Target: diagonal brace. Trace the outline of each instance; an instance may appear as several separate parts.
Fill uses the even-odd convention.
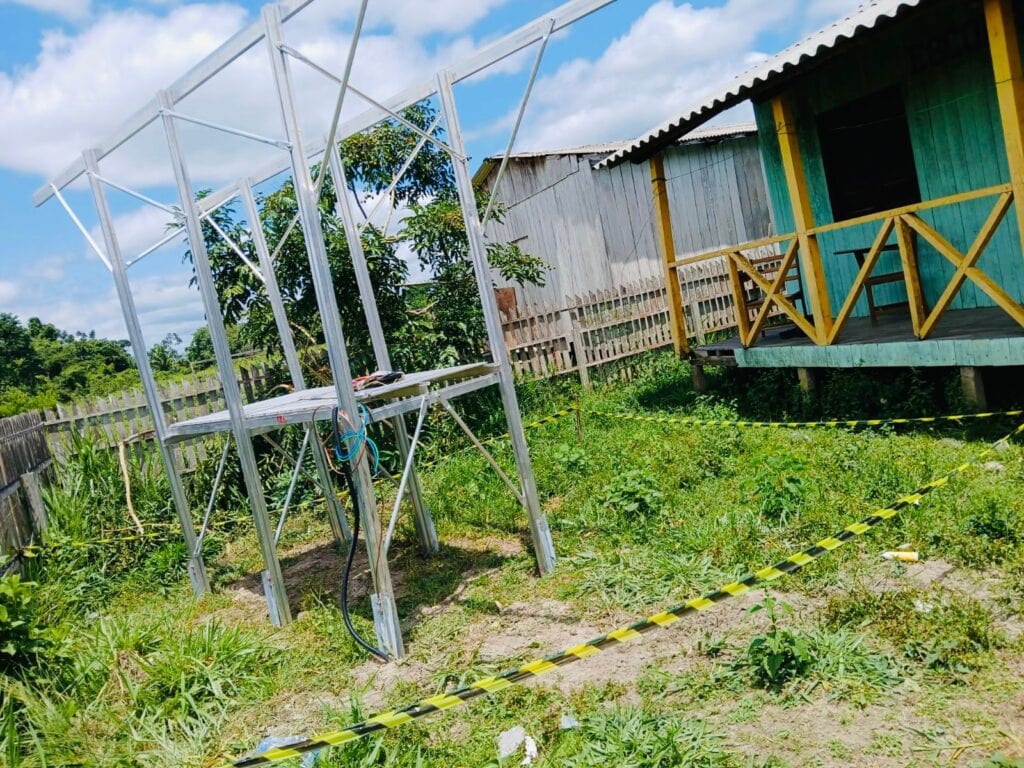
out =
[[[902,219],[956,268],[956,274],[942,296],[946,301],[946,308],[962,285],[965,278],[971,280],[1020,325],[1024,326],[1024,308],[983,271],[974,265],[987,245],[999,223],[1005,214],[1012,197],[1012,193],[1003,193],[966,256],[953,246],[940,234],[916,214],[905,214]],[[922,327],[922,338],[933,330],[941,314],[938,305]]]
[[[421,404],[412,440],[407,453],[406,460],[398,487],[391,517],[381,547],[381,552],[386,554],[389,550],[394,531],[397,521],[399,509],[404,496],[406,487],[413,469],[415,453],[419,438],[431,401],[425,393],[421,399]]]
[[[760,273],[739,251],[728,253],[728,256],[737,268],[749,276],[767,296],[773,292],[772,286]],[[774,299],[777,304],[798,327],[813,340],[817,338],[814,326],[806,320],[803,314],[799,313],[791,302],[781,295],[776,295]]]
[[[782,295],[780,292],[787,281],[788,274],[798,253],[799,247],[799,238],[794,238],[788,247],[779,266],[778,271],[752,325],[745,343],[748,345],[752,343],[766,321],[776,298]]]
[[[447,400],[443,397],[439,397],[438,401],[442,406],[452,417],[469,438],[473,444],[483,455],[485,459],[509,488],[522,506],[526,508],[526,501],[520,489],[513,483],[480,441]]]

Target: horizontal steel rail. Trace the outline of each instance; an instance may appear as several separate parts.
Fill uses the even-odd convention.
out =
[[[173,103],[178,103],[196,90],[264,39],[265,29],[262,20],[258,18],[237,33],[166,89]],[[97,145],[99,162],[159,118],[162,107],[154,97],[116,130],[112,135]],[[72,183],[85,173],[84,162],[80,159],[69,165],[33,194],[33,204],[39,207],[54,195],[50,183],[60,190]],[[310,4],[313,0],[287,0],[281,3],[283,19],[287,20]]]

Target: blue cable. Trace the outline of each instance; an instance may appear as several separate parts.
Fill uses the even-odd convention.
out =
[[[364,444],[372,458],[372,474],[375,478],[379,473],[380,460],[378,446],[367,434],[366,430],[370,419],[369,411],[363,405],[359,403],[360,425],[358,430],[347,429],[342,433],[339,428],[338,419],[339,408],[335,406],[332,413],[333,431],[335,442],[335,454],[339,461],[345,462],[353,460],[359,453]]]

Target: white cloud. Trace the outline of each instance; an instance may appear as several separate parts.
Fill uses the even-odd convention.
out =
[[[863,4],[863,0],[809,0],[805,15],[809,25],[818,26],[826,22],[837,20],[851,13]]]
[[[20,287],[14,280],[0,280],[0,303],[6,305],[10,302],[13,302],[20,295]]]
[[[157,242],[168,232],[167,226],[173,217],[166,212],[150,206],[145,206],[114,217],[113,223],[122,255],[128,261],[134,259],[141,251]],[[90,232],[94,240],[103,248],[104,241],[98,226],[94,226]],[[96,258],[91,248],[85,244],[87,258]]]
[[[197,4],[176,8],[164,17],[135,10],[106,13],[81,33],[73,35],[58,31],[44,32],[39,53],[34,64],[13,74],[0,73],[0,165],[10,169],[50,175],[71,162],[87,147],[94,144],[159,90],[238,29],[246,15],[242,7],[226,4]]]
[[[70,290],[52,291],[52,284],[42,291],[34,278],[22,276],[17,279],[0,281],[0,301],[3,305],[2,311],[12,312],[24,321],[31,317],[37,317],[71,333],[95,331],[98,336],[109,338],[128,338],[116,292],[113,285],[96,292]],[[173,332],[185,337],[204,322],[200,300],[196,289],[189,287],[188,275],[180,271],[172,275],[147,277],[133,280],[133,294],[147,344],[151,346],[163,339],[166,334]]]
[[[112,132],[124,120],[250,20],[247,10],[233,2],[211,2],[160,9],[107,11],[78,33],[45,32],[38,56],[31,65],[11,73],[0,73],[0,167],[51,176]],[[371,4],[367,29],[360,41],[352,83],[381,100],[473,50],[477,44],[464,32],[494,8],[510,0],[401,0]],[[274,138],[284,138],[265,45],[258,45],[177,106],[180,112]],[[283,155],[282,150],[187,123],[178,123],[194,183],[203,186],[218,186]],[[314,3],[286,24],[286,39],[305,54],[340,74],[350,42],[356,0],[343,1]],[[104,175],[142,189],[171,183],[163,130],[157,120],[101,164]],[[301,63],[293,62],[292,70],[304,135],[311,137],[325,134],[337,95],[336,85]],[[346,116],[365,110],[368,105],[352,95],[346,100]],[[428,35],[458,36],[438,43]]]
[[[522,150],[560,147],[633,137],[676,114],[720,84],[727,82],[762,56],[753,50],[760,35],[783,22],[791,22],[798,9],[797,0],[779,0],[769,3],[758,0],[730,0],[718,6],[696,8],[688,2],[679,5],[663,0],[652,5],[623,35],[614,41],[596,60],[578,59],[568,62],[538,82],[519,146]]]
[[[24,6],[48,14],[52,14],[73,21],[79,21],[89,16],[91,5],[90,0],[0,0],[0,5],[5,2]]]

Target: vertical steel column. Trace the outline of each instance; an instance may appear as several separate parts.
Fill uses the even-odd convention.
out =
[[[195,203],[187,168],[173,117],[165,112],[162,119],[181,208],[184,214],[186,231],[216,359],[218,370],[262,554],[265,562],[264,585],[271,621],[280,626],[290,623],[291,617],[283,578],[273,541],[273,530],[270,523],[253,445],[245,424],[242,401],[207,253],[200,219]],[[160,106],[169,111],[175,106],[168,92],[162,91],[157,95]]]
[[[370,273],[351,202],[348,196],[348,183],[337,145],[333,143],[327,150],[327,157],[334,182],[336,201],[336,213],[342,220],[375,356],[377,367],[382,370],[392,370],[392,365],[377,306]],[[414,511],[415,526],[421,551],[424,555],[437,553],[439,547],[435,527],[430,511],[424,500],[415,465],[410,468],[407,489]],[[404,417],[400,415],[390,420],[395,431],[396,441],[401,461],[404,466],[410,453],[410,442]]]
[[[266,290],[281,341],[282,349],[294,390],[299,391],[307,388],[274,268],[273,262],[263,229],[260,214],[252,190],[251,179],[243,179],[238,182],[239,195],[245,207],[250,226],[250,232],[264,278]],[[323,447],[316,433],[315,422],[307,425],[307,433],[314,440],[313,455],[319,478],[327,500],[329,521],[335,536],[340,543],[348,542],[350,533],[344,508],[339,502]]]
[[[263,15],[276,88],[287,138],[291,145],[290,152],[294,188],[318,306],[320,312],[339,407],[355,422],[359,419],[348,356],[330,270],[317,200],[298,123],[287,56],[280,48],[283,38],[280,6],[264,6]],[[353,481],[361,512],[368,556],[375,592],[371,597],[378,640],[388,654],[396,658],[403,656],[404,651],[387,557],[381,550],[382,534],[380,518],[366,455],[361,454],[354,462]]]
[[[556,557],[547,520],[541,509],[516,394],[514,378],[505,343],[498,308],[491,281],[482,229],[463,138],[458,118],[451,73],[444,70],[438,76],[438,90],[442,111],[449,134],[448,143],[459,156],[452,158],[455,180],[465,221],[471,256],[479,289],[492,356],[499,369],[499,384],[509,432],[539,568],[541,575],[549,574],[555,566]]]
[[[173,502],[179,517],[189,558],[188,571],[194,593],[198,597],[211,591],[202,554],[196,551],[196,535],[190,507],[171,449],[165,441],[167,427],[159,394],[147,353],[145,342],[108,204],[104,188],[96,176],[98,172],[98,150],[89,150],[82,154],[106,247],[106,251],[134,356],[136,361],[148,407],[152,418],[157,446],[168,478]]]

